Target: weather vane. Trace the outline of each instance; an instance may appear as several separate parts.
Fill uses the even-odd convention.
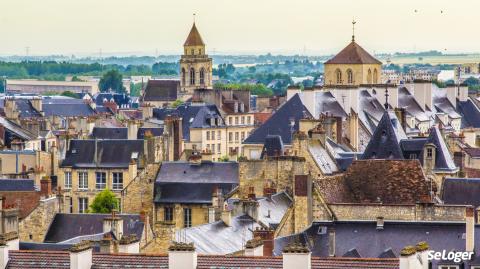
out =
[[[356,22],[354,18],[352,21],[352,42],[355,41],[355,26]]]
[[[195,24],[195,21],[196,13],[193,13],[193,21]]]

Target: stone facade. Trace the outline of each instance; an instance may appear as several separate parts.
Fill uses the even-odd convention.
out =
[[[55,215],[55,214],[60,212],[61,206],[61,199],[55,196],[40,201],[38,206],[26,217],[20,221],[19,226],[19,237],[21,241],[26,242],[43,242],[45,236],[49,226]]]

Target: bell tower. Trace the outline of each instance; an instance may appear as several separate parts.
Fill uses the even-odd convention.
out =
[[[193,94],[195,89],[212,89],[212,59],[207,56],[205,49],[205,45],[197,28],[194,22],[189,34],[184,44],[184,52],[180,60],[180,87],[183,94]]]

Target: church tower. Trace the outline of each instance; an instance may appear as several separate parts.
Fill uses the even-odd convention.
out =
[[[208,89],[212,88],[212,59],[207,56],[205,49],[205,45],[195,24],[194,23],[184,44],[184,52],[180,60],[180,87],[183,94],[193,94],[194,90],[199,88]]]
[[[382,63],[371,55],[359,45],[355,41],[354,27],[356,22],[352,21],[353,30],[352,39],[349,45],[324,64],[324,86],[336,86],[340,85],[351,86],[358,86],[364,84],[381,84]]]

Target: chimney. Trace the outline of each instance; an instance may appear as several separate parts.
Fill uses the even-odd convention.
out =
[[[417,252],[416,247],[412,246],[406,246],[401,250],[400,255],[400,268],[398,269],[416,269],[423,268],[422,265],[417,257]]]
[[[41,188],[40,193],[42,197],[46,198],[50,197],[52,193],[51,180],[49,177],[45,176],[40,180]]]
[[[295,269],[299,268],[306,269],[312,269],[311,262],[311,252],[307,247],[302,244],[298,243],[291,243],[286,246],[283,250],[283,269]]]
[[[40,97],[37,96],[33,97],[30,101],[31,104],[34,109],[41,113],[43,111],[42,104],[42,98]]]
[[[334,257],[336,253],[336,243],[335,234],[335,230],[333,227],[329,227],[331,228],[328,228],[328,254],[330,257]]]
[[[406,130],[407,126],[406,111],[406,109],[404,108],[397,108],[399,107],[395,108],[395,113],[400,122],[403,129]]]
[[[135,179],[138,173],[138,169],[137,162],[136,160],[132,158],[129,164],[128,168],[128,172],[131,180]]]
[[[429,263],[428,254],[429,246],[427,242],[423,241],[416,244],[418,245],[415,246],[417,254],[417,256],[419,260],[421,265],[421,269],[429,269]]]
[[[132,235],[124,235],[119,242],[119,253],[136,254],[140,253],[140,243],[135,234],[130,234]]]
[[[469,206],[467,207],[466,208],[466,231],[465,236],[466,242],[466,246],[465,250],[468,252],[473,252],[475,245],[474,247],[475,234],[474,236],[475,229],[475,225],[474,208],[470,206]]]
[[[384,217],[380,216],[378,217],[377,218],[377,222],[376,229],[379,230],[383,230],[384,228]]]
[[[262,240],[263,244],[263,256],[273,256],[274,244],[274,230],[269,228],[261,228],[257,227],[254,231],[253,233],[253,237],[255,238],[259,238]]]
[[[123,220],[121,217],[117,216],[117,212],[114,208],[114,210],[112,210],[111,216],[104,218],[103,223],[103,232],[105,233],[112,232],[117,239],[122,238],[123,234]]]
[[[263,196],[267,198],[272,198],[270,197],[276,193],[276,189],[273,185],[273,184],[269,179],[265,185],[263,191]]]
[[[9,250],[7,245],[5,241],[0,241],[0,269],[5,269],[7,266],[9,259]]]
[[[312,222],[313,217],[312,214],[312,185],[311,178],[307,175],[295,175],[294,182],[294,219],[294,229],[295,233],[301,232],[307,228]]]
[[[247,189],[249,190],[248,195],[248,199],[251,200],[256,200],[255,190],[253,186],[251,186]]]
[[[254,238],[246,242],[245,249],[245,256],[263,256],[263,241],[259,238]]]
[[[221,219],[224,223],[226,225],[230,227],[231,225],[232,214],[231,210],[225,209],[221,212]]]
[[[197,254],[194,247],[193,243],[187,243],[173,242],[171,246],[168,249],[168,269],[197,269]]]
[[[100,253],[112,254],[113,253],[118,253],[118,246],[116,243],[116,241],[114,241],[111,234],[110,233],[106,233],[105,235],[104,233],[103,239],[99,241],[100,249]]]
[[[79,243],[74,245],[69,249],[70,255],[70,268],[73,269],[90,269],[92,265],[92,246],[90,242],[91,241],[83,241]]]

